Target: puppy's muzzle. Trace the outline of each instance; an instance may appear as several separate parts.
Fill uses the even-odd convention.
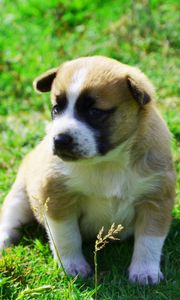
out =
[[[54,143],[54,154],[60,156],[62,159],[67,160],[75,160],[77,159],[77,155],[75,154],[73,148],[74,150],[74,141],[71,135],[64,133],[62,133],[55,136],[53,141]]]

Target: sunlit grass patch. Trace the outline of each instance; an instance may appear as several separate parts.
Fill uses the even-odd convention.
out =
[[[49,95],[38,95],[33,91],[32,84],[33,79],[42,72],[61,63],[66,60],[85,55],[103,54],[120,60],[125,63],[139,66],[151,79],[156,88],[157,94],[157,104],[173,135],[173,152],[177,174],[177,203],[173,212],[174,220],[168,237],[165,244],[162,259],[162,269],[165,274],[165,280],[156,287],[142,287],[129,284],[127,278],[127,269],[130,263],[133,245],[133,240],[107,245],[97,257],[98,273],[98,299],[107,300],[121,300],[138,299],[154,300],[171,299],[176,300],[180,299],[179,287],[180,273],[179,263],[180,243],[179,229],[180,223],[180,145],[179,100],[178,96],[179,88],[179,69],[180,59],[178,55],[180,30],[178,1],[143,0],[137,1],[103,1],[76,0],[72,1],[54,0],[34,1],[9,0],[0,2],[1,17],[0,36],[0,147],[0,204],[8,192],[13,182],[22,158],[44,137],[46,122],[50,120],[50,104]],[[94,297],[94,276],[85,280],[62,277],[57,266],[54,262],[48,245],[44,230],[36,224],[23,228],[23,234],[20,244],[7,250],[0,259],[0,299],[4,300],[17,299],[78,299],[89,300]],[[93,268],[93,260],[94,242],[84,246],[85,253]]]

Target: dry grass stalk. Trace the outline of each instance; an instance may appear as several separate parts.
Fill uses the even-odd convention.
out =
[[[67,274],[62,263],[61,257],[54,239],[52,234],[46,215],[47,210],[48,212],[48,203],[50,200],[50,198],[47,198],[44,204],[42,201],[33,196],[33,198],[40,204],[40,208],[38,212],[38,214],[40,210],[40,212],[39,216],[41,220],[45,225],[48,230],[49,233],[52,241],[53,243],[54,248],[56,252],[56,255],[58,259],[58,261],[62,269],[64,275],[67,279]],[[37,212],[37,207],[33,207],[33,210],[36,215]]]
[[[55,290],[55,287],[50,285],[45,285],[43,286],[31,289],[27,287],[26,289],[21,292],[20,293],[17,298],[16,300],[21,300],[25,299],[26,296],[32,297],[30,296],[36,295],[36,296],[43,293]]]
[[[107,243],[109,243],[110,240],[118,240],[120,239],[114,236],[114,235],[118,234],[123,228],[120,224],[116,226],[114,223],[113,223],[110,228],[107,234],[103,236],[104,231],[104,227],[102,227],[97,236],[97,238],[95,244],[95,250],[96,252],[102,250],[100,249],[104,248]]]
[[[113,223],[110,228],[108,232],[103,236],[104,231],[104,227],[102,227],[97,235],[97,238],[95,244],[94,257],[95,275],[95,299],[97,299],[98,282],[97,275],[97,252],[104,248],[106,244],[108,244],[110,240],[119,240],[119,238],[115,237],[123,228],[123,226],[119,224],[119,225],[116,226],[115,223]]]

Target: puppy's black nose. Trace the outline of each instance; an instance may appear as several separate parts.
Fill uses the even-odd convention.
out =
[[[73,138],[68,134],[59,134],[55,136],[54,139],[54,145],[55,149],[59,150],[68,149],[72,146],[73,140]]]

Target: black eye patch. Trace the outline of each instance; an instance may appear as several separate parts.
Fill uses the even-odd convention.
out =
[[[67,102],[66,95],[64,94],[62,95],[60,95],[56,96],[56,100],[57,104],[52,107],[52,109],[51,113],[52,119],[56,118],[59,115],[64,111],[67,106]]]
[[[86,113],[86,122],[92,127],[96,129],[100,129],[104,127],[106,122],[107,122],[110,116],[115,110],[115,108],[110,109],[106,110],[103,110],[95,107],[91,107]]]
[[[76,107],[76,111],[77,111],[79,115],[83,114],[94,105],[96,100],[95,97],[94,97],[87,92],[83,92],[78,98],[77,100]]]
[[[89,93],[87,92],[83,92],[79,97],[76,104],[76,109],[77,117],[83,120],[90,125],[95,128],[100,126],[98,125],[102,124],[103,126],[103,123],[102,123],[109,115],[115,111],[115,108],[113,108],[105,110],[95,107],[95,104],[97,99]]]

